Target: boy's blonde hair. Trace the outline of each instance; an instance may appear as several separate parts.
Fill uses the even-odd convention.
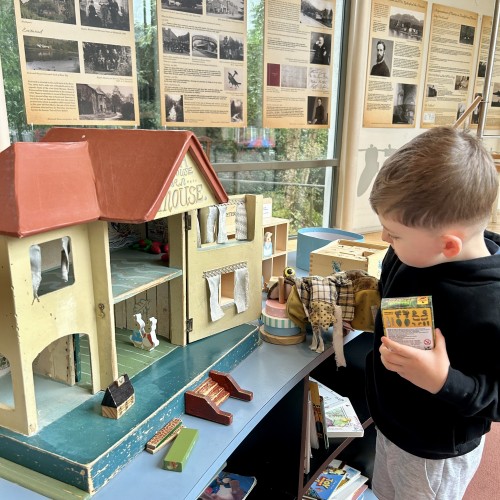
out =
[[[498,191],[498,175],[493,160],[480,139],[468,132],[450,127],[435,127],[419,135],[399,149],[385,161],[375,180],[370,196],[370,204],[376,213],[390,218],[409,227],[438,228],[454,224],[466,224],[487,223]]]

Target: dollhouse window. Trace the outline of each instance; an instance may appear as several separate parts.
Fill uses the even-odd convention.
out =
[[[40,296],[63,288],[72,285],[75,281],[72,263],[71,248],[71,239],[67,235],[62,238],[30,246],[29,253],[31,268],[33,294],[34,300]]]
[[[14,408],[14,401],[12,388],[11,373],[10,364],[7,357],[3,356],[0,352],[0,407],[9,408]]]

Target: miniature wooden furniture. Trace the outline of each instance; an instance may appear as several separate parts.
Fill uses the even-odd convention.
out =
[[[231,375],[213,370],[209,372],[209,377],[194,390],[189,390],[185,392],[185,413],[209,420],[226,425],[232,424],[233,415],[218,408],[224,401],[230,397],[246,401],[252,400],[254,394],[250,391],[241,389]]]
[[[128,409],[132,407],[135,402],[135,392],[127,374],[124,374],[109,386],[106,390],[101,404],[102,414],[104,417],[116,419],[120,418]]]
[[[289,228],[289,220],[275,217],[271,217],[263,220],[263,225],[262,234],[271,233],[272,249],[270,255],[263,255],[262,260],[262,275],[265,289],[265,283],[269,283],[271,277],[282,275],[284,270],[287,265],[287,251]]]

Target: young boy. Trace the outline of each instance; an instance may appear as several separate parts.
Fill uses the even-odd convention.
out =
[[[422,350],[397,343],[384,336],[380,313],[376,319],[373,352],[367,356],[367,400],[377,431],[376,453],[372,485],[375,495],[381,500],[427,499],[456,500],[461,499],[480,462],[486,433],[490,430],[491,421],[500,421],[500,235],[485,231],[498,188],[497,173],[492,159],[478,138],[466,132],[447,127],[436,127],[419,135],[388,158],[376,178],[369,200],[383,227],[382,239],[391,244],[383,263],[380,284],[382,297],[432,296],[436,341],[434,350]]]

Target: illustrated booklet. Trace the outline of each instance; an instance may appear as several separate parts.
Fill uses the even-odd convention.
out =
[[[240,500],[244,500],[249,494],[254,487],[257,481],[255,477],[251,476],[245,476],[225,471],[221,471],[211,482],[200,496],[198,500],[218,500],[223,499]]]
[[[327,437],[333,438],[352,437],[361,437],[365,434],[362,424],[357,415],[348,397],[342,396],[323,384],[312,379],[318,386],[320,395],[322,399],[324,411],[323,412],[326,425]]]
[[[314,500],[327,500],[341,493],[348,485],[361,476],[361,472],[339,460],[333,459],[325,469],[315,480],[304,494],[303,499]]]

